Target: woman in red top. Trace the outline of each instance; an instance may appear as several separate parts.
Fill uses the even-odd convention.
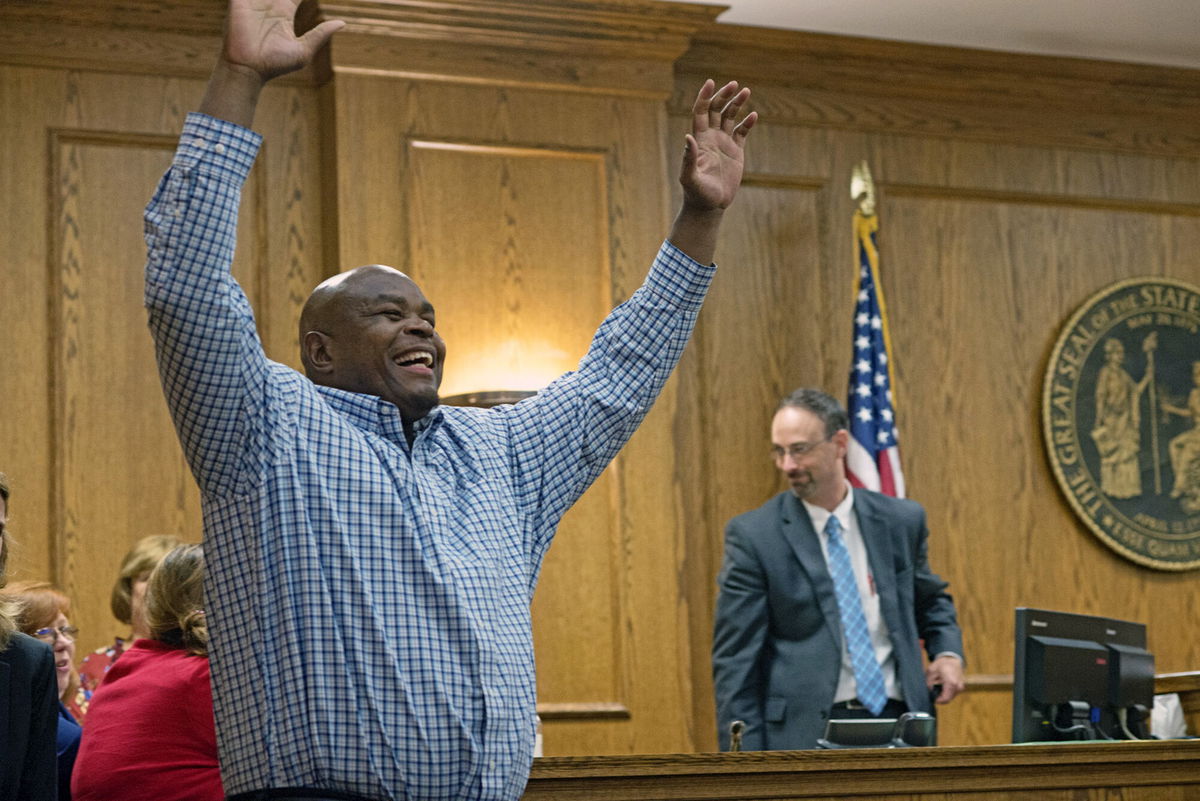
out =
[[[110,669],[92,698],[71,784],[74,801],[222,801],[224,795],[219,772],[207,654],[208,638],[203,609],[203,554],[199,545],[187,545],[172,549],[150,575],[145,608],[152,638],[136,640]]]
[[[151,637],[146,621],[144,608],[145,591],[150,573],[166,553],[184,542],[174,535],[151,535],[139,539],[124,556],[110,597],[110,607],[115,618],[130,627],[129,637],[116,637],[113,644],[97,650],[85,657],[78,670],[78,688],[73,700],[66,703],[69,711],[80,723],[84,722],[90,700],[108,670],[135,639]]]

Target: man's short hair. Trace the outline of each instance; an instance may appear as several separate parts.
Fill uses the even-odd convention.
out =
[[[832,437],[838,430],[849,430],[849,419],[846,411],[839,401],[823,391],[813,388],[798,388],[782,399],[776,411],[789,407],[799,408],[814,414],[825,424],[825,437]]]

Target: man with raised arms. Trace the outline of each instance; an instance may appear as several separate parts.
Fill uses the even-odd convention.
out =
[[[390,267],[370,264],[339,275],[318,286],[302,312],[300,339],[306,377],[265,357],[245,295],[230,274],[240,193],[261,141],[250,127],[260,91],[269,80],[304,66],[343,23],[328,20],[299,38],[293,29],[297,1],[231,0],[224,46],[199,111],[188,117],[174,161],[146,211],[146,298],[163,386],[184,451],[202,492],[215,709],[224,787],[233,799],[519,799],[525,787],[534,739],[535,685],[529,606],[544,553],[562,515],[596,478],[641,422],[683,351],[715,268],[711,263],[719,224],[742,179],[744,142],[757,117],[741,113],[750,91],[706,82],[698,95],[680,169],[683,205],[642,287],[605,319],[579,367],[522,403],[486,410],[439,407],[437,393],[447,349],[436,331],[434,307],[412,280]]]

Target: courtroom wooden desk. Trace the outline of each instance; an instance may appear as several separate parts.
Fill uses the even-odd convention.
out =
[[[873,801],[1140,801],[1200,801],[1200,740],[853,750],[546,758],[535,761],[523,801],[750,801],[757,799],[823,801],[862,799]]]

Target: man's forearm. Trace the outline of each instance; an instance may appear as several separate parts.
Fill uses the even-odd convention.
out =
[[[720,224],[725,210],[719,208],[704,210],[695,209],[685,203],[677,215],[668,238],[673,245],[697,262],[707,265],[713,262]]]
[[[228,121],[246,128],[252,127],[257,104],[264,82],[258,74],[246,68],[228,64],[224,59],[219,59],[210,79],[198,111],[209,116]]]

